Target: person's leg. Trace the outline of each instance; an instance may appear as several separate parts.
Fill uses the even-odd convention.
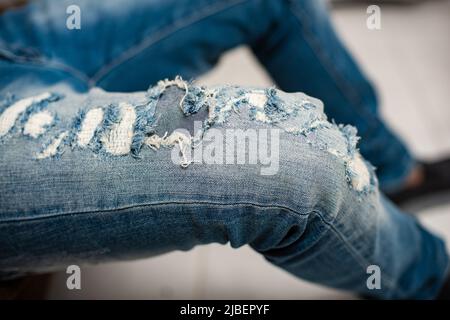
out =
[[[270,33],[252,46],[255,53],[277,83],[282,89],[290,92],[301,91],[318,98],[324,102],[327,115],[339,123],[344,123],[356,126],[361,137],[361,153],[376,167],[382,190],[391,191],[403,186],[415,163],[406,147],[399,137],[392,132],[383,121],[377,111],[378,104],[375,92],[372,86],[339,39],[331,23],[329,13],[326,7],[326,1],[320,0],[293,0],[284,2],[283,11]]]
[[[254,1],[240,0],[162,0],[156,1],[134,0],[121,0],[96,2],[88,0],[42,0],[33,1],[22,7],[4,12],[0,17],[0,56],[9,59],[31,62],[37,65],[44,63],[53,67],[63,69],[85,82],[91,87],[100,87],[106,90],[128,92],[148,89],[148,85],[165,78],[173,78],[177,75],[190,79],[210,69],[217,61],[222,53],[228,49],[247,42],[250,34],[256,33],[257,26],[248,27],[252,30],[245,31],[244,23],[248,22],[242,14],[234,19],[233,14],[238,8],[242,8],[244,13],[259,6]],[[66,8],[78,6],[80,14],[80,29],[68,29],[65,22],[71,15],[66,13]]]
[[[217,62],[223,52],[240,44],[249,44],[282,90],[289,91],[301,91],[324,101],[327,115],[338,122],[356,126],[362,139],[360,147],[363,155],[376,167],[382,190],[389,191],[402,185],[413,167],[414,162],[402,142],[383,123],[376,110],[377,102],[373,89],[336,36],[322,1],[312,0],[279,1],[261,0],[228,0],[164,1],[150,2],[141,0],[109,2],[95,2],[83,0],[57,1],[47,0],[33,3],[24,8],[6,14],[0,18],[0,38],[8,40],[20,47],[31,47],[43,52],[49,61],[57,67],[67,67],[91,86],[97,86],[110,91],[128,91],[145,90],[149,84],[165,78],[180,75],[187,79],[191,79],[208,70]],[[67,15],[62,14],[69,5],[79,5],[81,12],[81,30],[71,30],[65,29]],[[32,27],[21,22],[25,20],[33,23]],[[38,22],[44,19],[50,23],[44,24]]]
[[[1,143],[0,148],[0,267],[2,277],[64,268],[68,265],[147,257],[174,250],[188,250],[196,245],[216,242],[237,247],[248,244],[271,262],[299,277],[321,284],[379,298],[434,298],[446,275],[448,260],[444,242],[424,229],[414,218],[401,213],[379,194],[373,172],[357,153],[355,131],[350,127],[339,127],[326,121],[320,102],[300,94],[287,94],[280,91],[234,87],[204,88],[189,86],[180,80],[162,83],[145,93],[110,93],[97,89],[79,94],[63,82],[48,86],[45,80],[57,71],[37,71],[34,67],[2,61],[0,71],[16,70],[15,80],[10,82],[7,92],[16,94],[16,98],[2,98],[0,114]],[[381,289],[369,290],[367,267],[377,265],[381,271]],[[193,130],[194,119],[201,120],[202,136]],[[31,78],[44,80],[29,84]],[[249,142],[235,141],[236,136]],[[2,97],[9,96],[1,90]]]
[[[86,71],[47,53],[51,46],[36,56],[21,47],[20,38],[11,36],[1,51],[0,80],[1,110],[0,195],[0,267],[3,277],[64,266],[71,263],[95,262],[148,256],[176,249],[187,249],[199,243],[230,242],[235,247],[248,243],[271,261],[296,275],[316,282],[382,298],[433,297],[442,284],[447,263],[447,256],[443,243],[425,230],[413,218],[404,216],[378,195],[373,175],[355,151],[355,135],[349,127],[340,129],[326,122],[319,107],[303,103],[302,94],[288,95],[271,90],[240,98],[246,93],[238,88],[213,93],[192,86],[182,105],[186,112],[201,111],[187,118],[177,110],[183,90],[167,92],[157,106],[158,89],[129,95],[108,93],[97,89],[85,92],[95,78],[82,76]],[[242,116],[230,112],[223,123],[213,115],[210,131],[230,127],[274,131],[274,121],[280,127],[279,162],[272,158],[278,169],[273,176],[262,175],[264,167],[272,162],[244,165],[213,165],[200,161],[182,169],[170,161],[170,151],[163,148],[154,152],[148,148],[175,144],[186,151],[186,135],[170,135],[175,127],[192,128],[193,117],[206,118],[205,104],[213,111],[234,110],[226,101],[231,101]],[[142,64],[142,74],[133,65],[133,59],[125,59],[106,74],[117,78],[103,83],[105,87],[132,89],[127,83],[142,86],[145,72],[161,66],[152,60]],[[365,268],[370,264],[380,265],[382,272],[382,290],[367,291]],[[12,15],[8,16],[5,30],[15,30]],[[102,56],[100,48],[95,54],[92,50],[81,50],[79,59],[83,59],[83,53]],[[211,159],[211,148],[205,148],[205,159]],[[134,83],[133,71],[141,81]],[[35,99],[17,100],[31,96]],[[241,1],[251,5],[255,1]]]

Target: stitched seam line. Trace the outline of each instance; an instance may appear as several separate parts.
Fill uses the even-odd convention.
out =
[[[143,38],[140,43],[126,50],[119,56],[111,62],[102,67],[89,79],[89,87],[95,86],[97,82],[98,82],[107,75],[114,69],[137,55],[159,41],[178,31],[204,19],[247,1],[249,0],[236,0],[231,2],[225,1],[212,5],[201,11],[177,21],[170,25],[160,30],[155,33]]]
[[[57,61],[53,61],[49,60],[45,55],[41,55],[37,58],[29,59],[25,57],[18,56],[10,52],[5,48],[0,45],[0,61],[4,61],[6,62],[37,67],[44,67],[49,68],[69,74],[76,78],[82,82],[87,85],[89,78],[85,73],[64,63]],[[26,46],[23,48],[31,48],[36,51],[40,52],[41,51],[31,46]],[[1,58],[3,54],[4,59]]]
[[[292,213],[302,216],[308,215],[308,213],[302,213],[288,207],[276,205],[269,205],[259,204],[248,202],[224,203],[217,202],[199,201],[192,202],[190,201],[170,201],[166,202],[163,202],[133,205],[118,208],[102,210],[78,211],[50,214],[30,217],[18,218],[13,218],[0,220],[0,224],[2,223],[19,222],[43,219],[63,216],[70,215],[111,212],[124,211],[130,209],[140,208],[153,207],[168,205],[200,205],[225,206],[227,207],[232,206],[252,206],[262,208],[268,208],[285,210]]]

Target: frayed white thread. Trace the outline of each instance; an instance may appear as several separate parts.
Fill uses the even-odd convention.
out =
[[[359,154],[355,154],[353,158],[347,162],[348,169],[355,174],[351,179],[351,183],[353,188],[357,191],[362,191],[369,186],[371,181],[371,177],[368,169],[363,159]]]
[[[250,105],[260,109],[264,109],[268,99],[266,94],[263,92],[257,91],[253,91],[255,92],[246,93],[246,95],[245,95],[248,100],[248,102]]]
[[[91,141],[94,135],[95,131],[102,121],[104,116],[104,111],[100,108],[96,108],[88,111],[85,116],[82,123],[81,128],[77,135],[77,142],[80,147],[86,147]]]
[[[218,90],[211,90],[211,91],[207,93],[207,95],[210,100],[209,104],[208,105],[208,121],[210,122],[214,121],[214,120],[216,116],[216,110],[217,102],[216,95],[218,94]]]
[[[46,92],[41,94],[31,97],[19,100],[5,110],[0,116],[0,137],[6,135],[13,127],[16,121],[20,114],[24,112],[29,107],[34,103],[38,103],[42,101],[51,97],[51,93]]]
[[[249,104],[253,107],[258,109],[260,109],[255,112],[254,117],[255,115],[255,120],[266,123],[270,123],[271,121],[264,111],[264,108],[268,100],[267,95],[262,91],[254,91],[246,94],[245,96]]]
[[[258,111],[255,114],[255,118],[256,120],[261,122],[270,123],[271,121],[264,112]]]
[[[105,135],[101,137],[101,141],[104,146],[106,151],[114,155],[124,155],[130,153],[134,132],[134,126],[136,119],[136,113],[135,109],[132,105],[128,103],[123,102],[119,104],[120,112],[120,122],[112,126],[112,127]]]
[[[33,138],[36,138],[45,133],[47,127],[53,123],[54,117],[49,111],[45,110],[34,114],[30,116],[24,127],[23,133]]]
[[[339,158],[343,159],[348,171],[353,174],[349,178],[350,183],[353,189],[360,192],[364,190],[371,185],[371,175],[367,166],[362,157],[359,153],[356,153],[351,157],[337,150],[329,147],[326,151],[334,155]]]
[[[184,90],[185,92],[179,103],[179,106],[183,112],[183,104],[185,99],[188,94],[189,90],[187,82],[183,80],[180,76],[176,76],[174,80],[165,79],[158,82],[157,85],[160,89],[160,92],[164,92],[167,88],[171,86],[175,86],[179,88]]]
[[[36,154],[36,159],[43,159],[51,157],[57,154],[59,146],[67,136],[69,131],[65,131],[60,134],[40,153]]]
[[[146,138],[144,142],[147,145],[152,149],[156,151],[157,150],[161,147],[162,143],[166,138],[167,136],[167,131],[162,138],[156,134],[151,135],[151,136]]]
[[[221,107],[217,108],[217,98],[216,96],[218,92],[213,90],[209,92],[208,91],[207,96],[209,101],[208,120],[211,122],[224,123],[226,120],[229,112],[234,111],[235,113],[239,113],[239,111],[236,107],[236,104],[247,99],[245,96],[238,97],[228,101]]]
[[[192,140],[191,136],[182,133],[178,131],[174,131],[167,137],[167,132],[161,137],[156,134],[146,138],[144,143],[154,150],[158,150],[161,146],[166,147],[172,147],[178,145],[183,160],[180,165],[184,168],[190,165],[193,161],[189,160],[187,154],[190,149],[192,144]]]

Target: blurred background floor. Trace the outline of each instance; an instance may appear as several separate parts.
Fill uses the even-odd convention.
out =
[[[336,6],[332,11],[333,19],[340,34],[378,89],[381,103],[381,111],[386,120],[404,139],[419,158],[431,159],[450,154],[450,1],[420,1],[413,5],[381,4],[381,30],[368,30],[366,26],[366,9],[368,4],[348,4]],[[88,299],[120,298],[147,299],[240,299],[354,299],[351,294],[328,289],[300,280],[269,264],[259,255],[246,246],[236,250],[222,245],[200,246],[188,252],[175,252],[161,256],[138,261],[107,264],[82,268],[82,290],[69,291],[66,287],[66,275],[63,271],[52,278],[48,298],[73,299],[83,298]],[[218,67],[199,79],[199,83],[210,85],[227,83],[256,86],[272,86],[272,81],[251,55],[247,48],[241,47],[230,52],[223,57]],[[411,208],[427,226],[444,237],[450,245],[450,202],[425,209]]]

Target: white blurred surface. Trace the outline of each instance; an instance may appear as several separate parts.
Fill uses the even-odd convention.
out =
[[[366,5],[359,5],[340,7],[333,11],[333,16],[339,31],[343,38],[376,85],[381,98],[382,113],[395,130],[407,141],[413,151],[421,157],[433,158],[450,153],[450,37],[450,1],[424,1],[424,3],[412,6],[381,5],[382,15],[382,30],[372,32],[366,28]],[[140,261],[115,263],[82,268],[82,291],[70,291],[65,288],[66,273],[57,274],[52,282],[49,298],[74,299],[132,298],[139,299],[165,298],[192,299],[202,298],[217,299],[249,298],[254,299],[339,299],[354,298],[349,294],[327,289],[298,279],[271,265],[248,247],[235,250],[227,246],[210,245],[198,247],[189,252],[176,252]],[[201,78],[199,82],[210,85],[227,83],[262,86],[272,85],[271,80],[246,48],[238,48],[225,55],[216,69]],[[450,204],[421,211],[420,217],[426,225],[445,237],[450,244]]]

